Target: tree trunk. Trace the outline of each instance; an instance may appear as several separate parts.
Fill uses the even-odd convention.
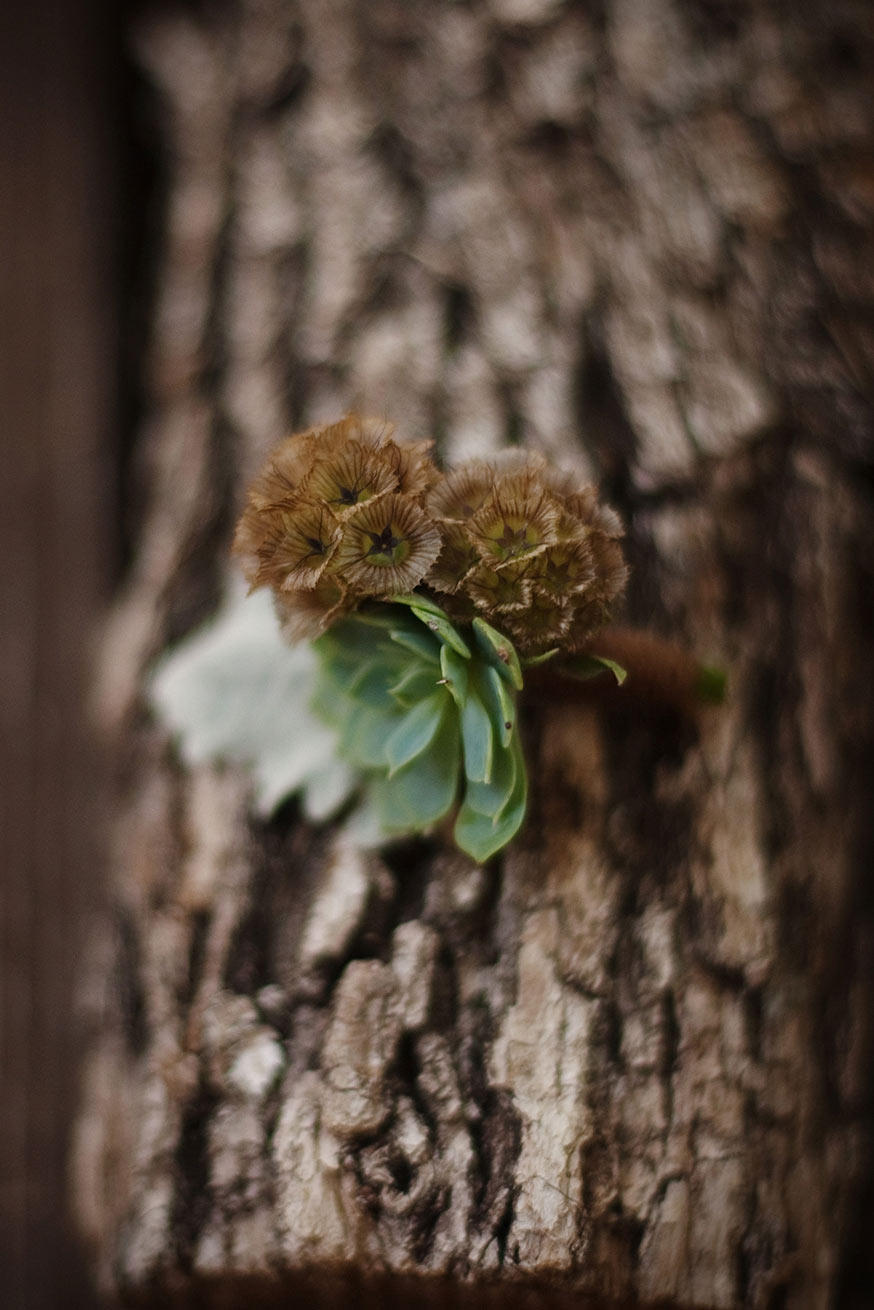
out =
[[[95,1036],[75,1157],[77,1204],[107,1282],[133,1303],[203,1305],[369,1298],[520,1306],[533,1286],[546,1306],[583,1291],[597,1304],[820,1308],[865,1303],[871,1129],[873,904],[866,878],[872,826],[862,780],[872,761],[870,476],[874,285],[871,245],[872,13],[862,1],[727,4],[719,0],[488,0],[470,4],[388,0],[243,0],[195,19],[165,12],[139,31],[139,51],[165,107],[166,219],[146,376],[150,407],[141,456],[150,484],[134,565],[105,642],[99,693],[107,721],[124,732],[112,925],[94,973]],[[267,826],[248,818],[246,778],[230,769],[181,770],[165,733],[142,713],[141,676],[151,657],[212,611],[226,576],[229,533],[245,482],[287,429],[337,417],[351,406],[388,416],[409,436],[433,435],[448,462],[520,441],[596,479],[628,522],[629,620],[676,638],[730,671],[729,703],[685,718],[651,707],[530,706],[526,728],[534,796],[524,833],[503,858],[478,868],[434,838],[365,856],[286,809]]]

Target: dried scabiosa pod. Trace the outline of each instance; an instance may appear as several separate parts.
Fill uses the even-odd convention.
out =
[[[255,609],[248,630],[258,649],[241,659],[248,629],[235,610],[206,647],[156,678],[156,701],[169,721],[193,740],[255,764],[260,794],[274,801],[300,789],[306,813],[317,819],[355,796],[360,822],[383,838],[430,830],[451,817],[456,845],[481,862],[515,836],[525,816],[527,784],[516,702],[526,680],[537,694],[566,696],[587,680],[624,682],[624,663],[643,667],[654,653],[653,640],[605,627],[626,583],[619,518],[600,503],[595,490],[551,469],[542,457],[515,450],[494,461],[472,461],[442,474],[430,460],[430,443],[404,444],[385,423],[351,414],[340,422],[294,435],[278,446],[252,484],[234,544],[253,595],[243,605],[255,606],[269,590],[279,625]],[[691,687],[698,698],[716,698],[720,677],[675,652],[661,650],[654,661],[671,670],[669,679],[631,678],[680,700]],[[192,704],[222,704],[225,720],[192,722]],[[227,707],[227,687],[232,681],[239,704]],[[333,745],[325,759],[325,732]]]
[[[351,413],[337,424],[315,427],[287,439],[274,450],[253,483],[236,533],[234,548],[251,588],[270,587],[286,634],[295,639],[315,637],[340,616],[355,609],[366,598],[410,590],[421,582],[439,554],[440,536],[421,508],[422,498],[440,475],[431,461],[428,442],[403,445],[394,440],[391,425]]]
[[[475,461],[452,470],[429,494],[426,504],[440,529],[443,548],[425,583],[443,596],[450,613],[464,619],[476,613],[499,620],[524,655],[537,655],[556,645],[566,652],[582,651],[609,618],[612,607],[624,590],[627,574],[619,543],[623,527],[614,512],[600,505],[594,488],[576,485],[570,475],[554,473],[540,456],[514,453],[509,461],[490,463]]]

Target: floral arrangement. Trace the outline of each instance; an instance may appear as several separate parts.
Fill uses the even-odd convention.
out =
[[[368,600],[386,600],[418,588],[426,595],[439,595],[448,614],[464,624],[479,616],[499,620],[524,654],[539,654],[558,643],[567,651],[580,650],[609,617],[610,606],[624,589],[626,571],[617,540],[623,533],[617,515],[599,505],[593,487],[578,488],[569,476],[552,472],[541,456],[510,451],[500,461],[471,461],[443,475],[430,460],[430,443],[400,445],[387,425],[351,414],[337,424],[294,435],[277,447],[252,486],[236,535],[235,549],[251,587],[270,586],[284,630],[292,640],[315,637]]]
[[[429,442],[401,443],[388,424],[351,414],[339,422],[290,436],[273,451],[250,489],[233,545],[251,592],[270,593],[277,621],[271,630],[262,607],[242,621],[234,609],[212,635],[169,658],[152,682],[155,702],[194,760],[222,754],[254,763],[265,810],[299,789],[311,814],[328,814],[353,795],[379,839],[427,831],[453,814],[455,843],[479,862],[488,859],[517,833],[525,816],[528,783],[516,704],[528,671],[551,660],[562,675],[585,680],[606,672],[622,683],[626,672],[596,645],[626,582],[618,515],[599,503],[594,489],[550,468],[542,456],[513,450],[492,461],[473,460],[444,473],[432,461]],[[244,674],[239,650],[249,644]]]

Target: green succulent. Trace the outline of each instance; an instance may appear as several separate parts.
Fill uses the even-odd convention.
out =
[[[410,595],[357,612],[335,624],[313,644],[319,666],[312,707],[337,733],[339,755],[361,774],[368,798],[384,831],[391,836],[428,830],[457,808],[453,837],[460,848],[481,863],[510,842],[524,819],[527,797],[527,780],[516,712],[516,696],[522,685],[522,668],[512,642],[481,619],[475,619],[463,636],[438,606],[424,596]]]

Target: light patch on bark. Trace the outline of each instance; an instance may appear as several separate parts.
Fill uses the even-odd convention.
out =
[[[337,989],[333,1017],[323,1048],[325,1090],[322,1102],[323,1121],[329,1131],[342,1139],[375,1132],[385,1120],[390,1108],[384,1096],[383,1080],[396,1049],[402,1027],[397,984],[390,968],[375,961],[352,961],[345,969]]]
[[[294,1078],[283,1088],[282,1105],[272,1144],[272,1155],[275,1167],[276,1216],[282,1257],[291,1266],[319,1263],[328,1266],[345,1258],[350,1248],[357,1249],[360,1225],[349,1178],[340,1167],[340,1142],[323,1123],[321,1113],[321,1082],[318,1073],[308,1072]]]
[[[579,1214],[577,1156],[591,1126],[584,1101],[588,1070],[587,1043],[595,1005],[563,987],[555,966],[561,932],[556,911],[546,909],[532,913],[524,925],[518,963],[518,1000],[505,1014],[490,1056],[490,1071],[495,1083],[508,1089],[523,1118],[522,1148],[517,1170],[517,1193],[509,1239],[522,1266],[556,1270],[569,1267],[576,1243]]]
[[[304,926],[300,946],[299,960],[303,969],[311,968],[324,960],[340,958],[360,923],[371,886],[371,872],[367,857],[341,834],[334,841],[325,864],[324,894],[314,901]]]

